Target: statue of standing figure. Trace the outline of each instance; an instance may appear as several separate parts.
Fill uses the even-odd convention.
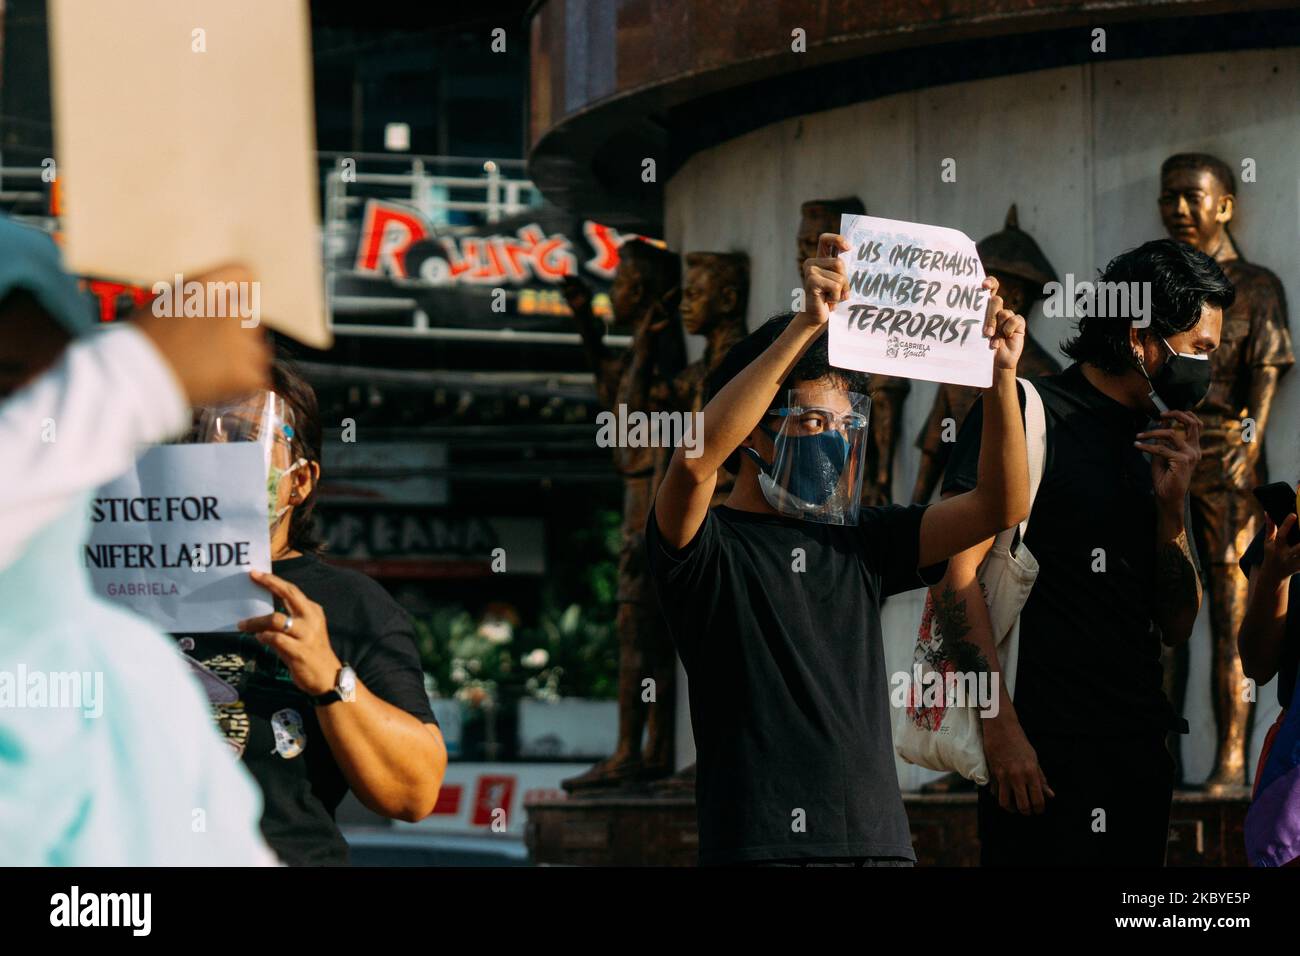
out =
[[[1280,378],[1294,362],[1283,287],[1273,271],[1245,260],[1229,229],[1236,210],[1236,179],[1229,165],[1209,154],[1183,153],[1168,157],[1161,166],[1160,215],[1168,235],[1213,257],[1236,289],[1236,300],[1224,313],[1220,347],[1211,353],[1212,381],[1209,393],[1195,412],[1202,419],[1201,458],[1190,488],[1192,535],[1207,574],[1212,647],[1211,670],[1213,711],[1216,719],[1216,753],[1206,788],[1213,792],[1247,785],[1246,749],[1252,708],[1235,642],[1247,601],[1247,581],[1237,568],[1238,560],[1258,529],[1258,511],[1250,489],[1267,482],[1264,435]],[[1181,706],[1187,686],[1187,646],[1176,649],[1173,667],[1167,668],[1167,689],[1175,706]]]
[[[612,787],[665,777],[672,773],[675,655],[649,580],[643,534],[654,497],[672,449],[651,447],[616,447],[612,458],[623,483],[622,539],[619,558],[616,625],[619,639],[618,741],[615,753],[579,776],[562,782],[568,792]],[[676,304],[680,275],[679,256],[642,240],[631,240],[619,247],[620,259],[609,295],[616,325],[632,326],[633,344],[620,355],[612,355],[603,342],[604,324],[592,313],[590,289],[576,277],[565,281],[564,292],[582,338],[587,360],[594,373],[600,406],[613,412],[674,412],[672,385],[685,366],[685,344]]]
[[[687,272],[681,297],[680,312],[684,327],[689,334],[705,336],[706,344],[703,356],[686,367],[672,382],[675,406],[688,414],[702,410],[707,400],[707,381],[710,374],[719,366],[729,350],[747,334],[746,318],[749,292],[749,259],[745,253],[693,252],[686,255]],[[692,763],[656,787],[659,793],[683,794],[694,792],[696,766]],[[734,475],[720,466],[710,507],[724,503],[735,481]]]
[[[976,244],[985,273],[999,279],[998,292],[1007,308],[1020,315],[1028,315],[1033,305],[1044,297],[1044,285],[1057,281],[1056,272],[1033,238],[1019,228],[1017,208],[1014,204],[1008,210],[1002,231],[989,235]],[[916,443],[921,455],[911,500],[915,505],[928,503],[943,474],[955,443],[957,432],[980,394],[979,389],[946,383],[939,386],[928,418]],[[1026,377],[1053,375],[1061,371],[1060,365],[1028,332],[1017,374]]]
[[[864,507],[892,504],[892,477],[894,457],[901,432],[904,404],[911,387],[909,379],[872,373],[869,377],[869,395],[871,399],[862,501]],[[796,236],[796,274],[801,275],[804,260],[816,257],[819,236],[824,233],[840,233],[842,214],[866,215],[866,208],[858,197],[844,197],[836,199],[818,199],[804,202],[801,207],[801,219]]]
[[[745,253],[693,252],[685,256],[687,271],[681,297],[680,312],[683,325],[687,334],[703,336],[706,341],[704,355],[686,367],[672,382],[676,406],[686,413],[701,412],[707,400],[706,387],[708,376],[718,367],[729,350],[747,334],[746,318],[749,290],[749,259]],[[711,505],[722,503],[730,492],[735,476],[720,467]]]

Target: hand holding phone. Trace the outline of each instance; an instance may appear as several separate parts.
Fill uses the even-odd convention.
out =
[[[1275,482],[1254,489],[1253,493],[1275,525],[1280,529],[1288,516],[1297,513],[1298,499],[1297,491],[1288,482]],[[1287,537],[1287,544],[1292,545],[1300,544],[1300,522],[1296,522]]]

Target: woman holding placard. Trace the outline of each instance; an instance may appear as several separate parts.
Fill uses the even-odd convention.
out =
[[[180,643],[204,678],[221,731],[262,787],[265,805],[261,826],[268,843],[290,865],[347,863],[347,848],[333,815],[349,787],[366,807],[385,816],[414,822],[432,813],[446,765],[445,747],[426,695],[408,616],[378,584],[363,575],[323,563],[311,526],[320,471],[321,429],[315,391],[283,361],[273,367],[273,390],[239,406],[205,410],[197,419],[203,440],[259,440],[267,447],[272,573],[252,572],[252,579],[272,594],[276,612],[238,623],[239,631],[182,638]]]

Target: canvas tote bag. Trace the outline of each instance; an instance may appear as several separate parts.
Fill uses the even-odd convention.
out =
[[[934,608],[928,592],[916,644],[905,704],[894,723],[895,750],[906,762],[938,771],[954,771],[982,786],[988,782],[988,771],[983,749],[980,708],[976,701],[947,701],[948,682],[942,678],[957,669],[950,656],[944,654],[941,635],[933,631]],[[999,533],[976,574],[984,592],[1002,675],[1009,696],[1013,694],[1018,654],[1019,617],[1038,574],[1038,563],[1023,542],[1029,517],[1016,526]],[[1031,511],[1043,475],[1046,447],[1046,424],[1041,396],[1029,382],[1018,378],[1024,390]],[[939,681],[938,690],[925,691],[932,681]],[[968,681],[963,687],[974,689]]]

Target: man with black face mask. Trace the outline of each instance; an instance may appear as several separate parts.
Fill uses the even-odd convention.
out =
[[[979,825],[984,865],[1163,865],[1175,772],[1165,737],[1172,730],[1187,732],[1162,689],[1161,643],[1174,646],[1189,638],[1202,597],[1198,563],[1188,535],[1187,500],[1190,481],[1200,456],[1200,422],[1191,410],[1206,396],[1212,372],[1208,357],[1219,345],[1224,310],[1233,302],[1234,288],[1211,257],[1173,240],[1158,240],[1122,254],[1109,263],[1100,280],[1128,289],[1127,302],[1146,302],[1142,315],[1103,314],[1094,301],[1063,350],[1076,362],[1058,376],[1032,380],[1044,402],[1047,456],[1024,541],[1041,569],[1021,616],[1014,701],[1001,689],[1001,706],[981,724],[991,783],[979,791]],[[975,574],[992,541],[951,559],[946,578],[931,590],[938,628],[975,644],[997,668],[987,609]],[[983,407],[975,405],[960,434],[942,487],[945,498],[974,486]]]

